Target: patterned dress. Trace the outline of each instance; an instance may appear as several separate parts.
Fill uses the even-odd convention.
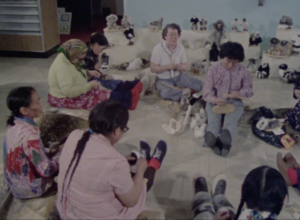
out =
[[[296,104],[294,109],[289,112],[288,113],[286,117],[286,122],[287,122],[298,132],[300,132],[300,101],[298,101],[297,104]]]
[[[48,158],[44,150],[42,142],[40,138],[40,131],[34,121],[26,117],[19,118],[15,117],[14,126],[9,126],[6,132],[3,146],[4,154],[3,153],[4,161],[4,170],[6,179],[15,198],[32,198],[40,196],[48,190],[53,185],[53,179],[52,175],[58,170],[58,165],[59,153],[52,159]]]

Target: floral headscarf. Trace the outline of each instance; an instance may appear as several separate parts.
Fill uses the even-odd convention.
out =
[[[84,42],[78,39],[72,39],[67,41],[60,46],[57,51],[60,52],[61,52],[69,59],[71,63],[76,64],[77,64],[78,60],[79,57],[88,51],[88,47],[87,46]]]

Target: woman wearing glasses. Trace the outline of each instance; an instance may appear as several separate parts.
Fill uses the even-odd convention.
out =
[[[144,141],[140,141],[140,150],[141,158],[136,160],[136,172],[132,179],[128,161],[135,158],[125,157],[122,155],[113,147],[128,129],[127,124],[129,117],[127,108],[121,104],[112,100],[107,100],[95,106],[89,116],[89,128],[87,131],[77,130],[73,131],[69,136],[65,144],[60,157],[60,163],[58,179],[58,193],[56,206],[61,219],[136,219],[140,212],[146,209],[146,192],[150,190],[154,179],[155,172],[160,166],[166,153],[167,147],[165,141],[159,141],[154,151],[152,156],[150,156],[150,146]]]

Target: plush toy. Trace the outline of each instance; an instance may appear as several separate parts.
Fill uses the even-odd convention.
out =
[[[105,53],[103,53],[101,57],[101,70],[108,70],[109,68],[109,56]]]
[[[196,61],[191,64],[191,72],[195,74],[202,74],[206,73],[206,72],[208,68],[208,63],[206,59],[202,60],[200,60]]]
[[[124,14],[124,15],[121,21],[121,25],[123,29],[127,29],[127,28],[132,26],[134,25],[130,23],[129,16]]]
[[[113,14],[110,14],[110,15],[106,17],[107,25],[107,29],[112,30],[117,29],[118,27],[116,21],[117,23],[118,19],[117,15]]]
[[[295,70],[295,71],[291,68],[287,67],[289,66],[285,64],[281,64],[279,67],[279,72],[278,72],[280,77],[281,77],[282,80],[288,83],[295,83],[298,78],[300,77],[300,73],[299,70]]]
[[[256,77],[260,79],[264,79],[269,77],[270,68],[268,63],[263,63],[258,69],[255,74]]]
[[[133,26],[128,26],[126,30],[125,29],[124,34],[126,38],[126,39],[130,40],[129,41],[128,45],[134,45],[135,36]]]
[[[217,62],[219,59],[219,51],[217,46],[215,42],[214,44],[213,42],[211,50],[209,52],[209,58],[210,62]]]
[[[297,55],[299,55],[300,49],[300,30],[292,39],[291,41],[293,46],[292,54]]]
[[[283,29],[292,29],[293,23],[293,19],[289,16],[284,16],[286,15],[282,16],[279,22],[279,24],[278,28]]]
[[[205,123],[206,123],[207,117],[204,109],[202,107],[199,112],[197,112],[193,115],[192,115],[190,124],[190,128],[193,129],[198,126],[200,126]]]
[[[247,32],[248,30],[248,23],[246,18],[243,18],[243,23],[241,24],[243,28],[243,32]]]
[[[149,30],[161,30],[163,25],[163,20],[164,20],[162,17],[160,18],[156,21],[151,22],[149,25]]]
[[[232,31],[238,31],[238,29],[239,23],[237,18],[236,17],[232,24]]]
[[[202,31],[208,30],[207,29],[207,21],[205,17],[202,17],[200,21],[199,20],[200,28],[198,28]]]
[[[226,36],[225,31],[226,27],[223,21],[224,20],[220,20],[216,21],[213,25],[214,30],[213,30],[211,35],[210,37],[212,40],[212,42],[215,42],[218,48],[220,48],[222,43],[222,40],[226,39]]]
[[[194,14],[193,16],[190,20],[191,24],[191,30],[197,30],[198,29],[198,25],[197,25],[199,21],[199,20]]]
[[[250,36],[249,41],[249,46],[258,46],[258,43],[259,45],[262,41],[262,39],[258,31],[255,31],[257,32],[253,32]]]
[[[193,50],[198,49],[201,47],[205,47],[205,46],[210,44],[210,42],[207,37],[208,37],[208,34],[204,33],[200,34],[201,33],[197,33],[190,31],[182,31],[179,39],[185,47],[188,47]]]
[[[252,58],[248,59],[248,67],[247,65],[248,70],[252,73],[255,73],[258,69],[258,68],[260,57],[254,57],[256,58]]]
[[[270,41],[269,49],[267,51],[268,54],[280,56],[279,46],[280,40],[276,38],[272,38]]]
[[[120,70],[127,70],[125,71],[135,70],[139,69],[144,68],[149,64],[149,61],[138,57],[133,60],[134,61],[129,62],[125,62],[121,64],[117,65],[113,65],[114,68]]]
[[[284,40],[283,40],[279,43],[278,48],[279,52],[280,50],[280,56],[289,56],[291,55],[293,50],[293,46],[291,42]]]
[[[265,0],[258,0],[258,4],[259,6],[263,6]]]

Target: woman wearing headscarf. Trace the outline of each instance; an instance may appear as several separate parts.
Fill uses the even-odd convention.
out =
[[[57,49],[59,53],[50,68],[48,78],[49,89],[48,98],[48,102],[51,106],[75,109],[83,109],[90,110],[97,104],[105,100],[111,99],[120,102],[129,109],[134,110],[136,107],[140,97],[140,93],[142,92],[143,85],[140,81],[135,87],[130,90],[124,91],[109,91],[100,89],[100,83],[96,80],[88,81],[90,78],[99,77],[100,73],[94,70],[86,70],[82,68],[83,61],[86,56],[88,49],[85,43],[77,39],[71,39],[62,44],[63,45]]]

